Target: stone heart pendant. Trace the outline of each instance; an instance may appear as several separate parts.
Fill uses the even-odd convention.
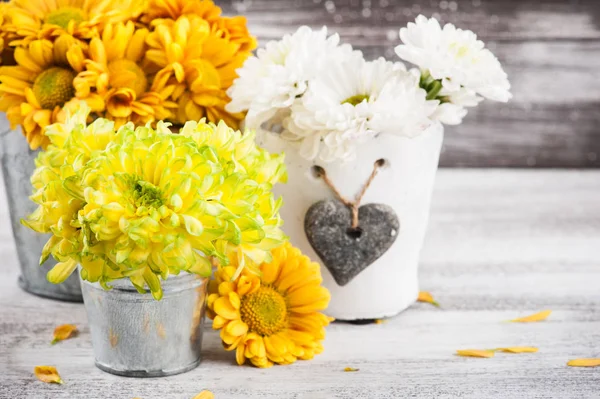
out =
[[[316,203],[311,206],[305,216],[304,227],[308,240],[313,248],[332,275],[338,285],[343,286],[347,284],[368,266],[384,254],[395,241],[399,231],[400,224],[397,216],[392,208],[383,204],[371,204],[360,206],[358,215],[359,221],[359,227],[355,229],[351,228],[352,218],[352,212],[347,206],[337,200],[325,200]]]

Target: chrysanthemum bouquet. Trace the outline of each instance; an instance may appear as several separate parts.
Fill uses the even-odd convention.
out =
[[[400,30],[400,37],[403,43],[396,48],[397,56],[419,67],[409,70],[400,62],[391,62],[382,58],[367,62],[359,51],[354,51],[348,44],[340,45],[338,35],[327,36],[327,30],[313,31],[306,26],[278,41],[269,42],[264,49],[259,49],[256,57],[250,57],[238,71],[239,76],[227,93],[233,99],[225,108],[231,112],[247,112],[246,127],[279,133],[282,138],[298,143],[298,151],[306,159],[319,159],[325,162],[345,161],[353,158],[359,145],[379,134],[392,134],[412,137],[418,135],[433,123],[460,124],[467,112],[466,108],[475,106],[484,98],[506,102],[511,98],[509,81],[498,60],[471,31],[465,31],[448,24],[442,28],[437,20],[419,16],[415,22]]]
[[[34,189],[32,200],[39,206],[24,223],[37,232],[52,234],[42,253],[41,263],[51,255],[59,262],[47,275],[52,283],[61,283],[81,264],[81,278],[106,286],[113,279],[128,278],[141,293],[148,287],[157,300],[162,294],[160,279],[184,271],[205,276],[210,276],[214,259],[223,265],[229,264],[229,259],[236,259],[237,275],[247,265],[271,261],[271,250],[284,242],[278,210],[282,202],[271,194],[272,185],[286,178],[282,155],[272,155],[255,145],[253,133],[242,134],[229,128],[222,122],[217,125],[200,122],[187,122],[178,134],[172,134],[168,124],[158,122],[155,130],[149,126],[136,127],[130,122],[116,129],[115,122],[100,118],[87,125],[88,110],[82,109],[62,124],[55,124],[47,128],[46,134],[50,141],[48,149],[38,155],[32,182]]]
[[[163,119],[182,126],[186,121],[204,119],[216,123],[222,120],[235,129],[243,114],[226,112],[224,107],[230,100],[225,92],[236,76],[236,72],[257,45],[255,39],[247,32],[245,17],[224,17],[211,0],[124,0],[118,2],[111,0],[12,0],[7,3],[0,3],[0,50],[1,54],[0,81],[0,110],[5,112],[13,128],[20,125],[32,149],[45,148],[50,142],[44,131],[45,126],[64,121],[67,109],[75,110],[83,100],[91,107],[93,118],[101,117],[114,121],[117,128],[130,120],[138,126]]]

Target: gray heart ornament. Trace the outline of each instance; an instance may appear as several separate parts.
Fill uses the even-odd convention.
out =
[[[351,228],[352,218],[352,212],[348,207],[338,200],[331,199],[318,202],[312,205],[306,213],[304,223],[305,232],[309,242],[340,287],[346,285],[371,264],[385,253],[394,243],[399,232],[400,224],[398,217],[390,206],[383,204],[368,204],[359,207],[358,216],[358,229]]]

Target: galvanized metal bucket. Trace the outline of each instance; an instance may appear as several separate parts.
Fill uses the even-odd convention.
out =
[[[40,266],[39,261],[42,250],[49,237],[35,232],[21,224],[20,220],[30,214],[37,207],[29,198],[31,191],[30,177],[35,167],[34,161],[38,152],[30,150],[27,141],[20,131],[11,131],[3,113],[0,117],[0,160],[8,203],[12,229],[20,265],[21,274],[19,278],[19,285],[26,291],[44,297],[60,300],[76,302],[82,302],[81,290],[78,277],[74,274],[61,284],[53,284],[47,281],[46,274],[55,264],[51,256],[44,265]]]
[[[195,275],[185,273],[178,276],[171,275],[167,280],[162,282],[163,290],[163,298],[159,301],[155,300],[150,293],[140,294],[128,279],[117,280],[111,283],[112,289],[107,292],[99,284],[82,281],[82,289],[97,367],[104,371],[118,375],[132,377],[159,377],[183,373],[196,367],[200,362],[206,292],[208,280]]]

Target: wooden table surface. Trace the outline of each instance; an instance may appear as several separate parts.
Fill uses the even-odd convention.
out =
[[[57,302],[29,295],[17,288],[17,259],[10,232],[3,193],[0,199],[0,398],[149,399],[190,399],[205,388],[214,392],[217,399],[242,398],[481,398],[600,398],[600,369],[566,367],[568,359],[600,356],[600,171],[441,170],[437,180],[432,215],[421,264],[421,288],[432,292],[442,305],[441,309],[420,303],[382,324],[362,326],[335,323],[329,328],[324,353],[314,360],[265,370],[234,366],[233,354],[222,350],[217,333],[206,330],[203,363],[190,373],[167,378],[149,379],[122,378],[102,372],[94,366],[90,337],[83,305]],[[455,349],[501,347],[505,346],[537,346],[541,351],[533,354],[499,354],[489,359],[455,357]],[[48,385],[36,380],[32,372],[35,365],[56,365],[66,384]],[[49,344],[54,326],[65,323],[79,324],[81,335],[53,346]],[[554,312],[546,322],[523,324],[505,323],[509,319],[550,308]],[[359,367],[359,372],[343,372],[344,367]]]

